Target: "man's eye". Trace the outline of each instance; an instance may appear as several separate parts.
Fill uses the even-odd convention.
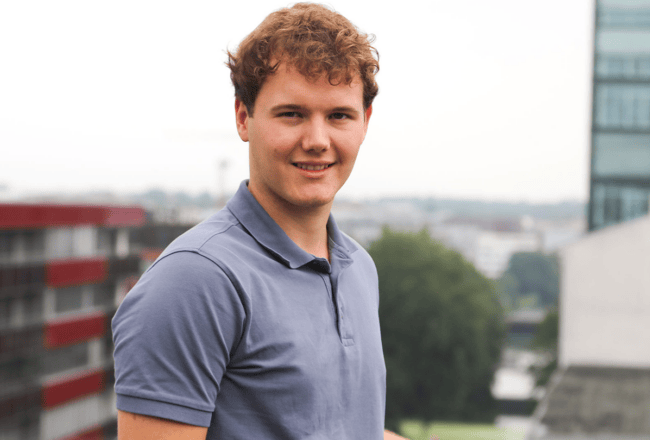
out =
[[[338,113],[334,113],[329,116],[333,119],[338,120],[349,119],[349,115],[342,113],[336,112]]]
[[[284,112],[279,115],[281,117],[292,118],[296,118],[301,117],[301,114],[299,112],[291,111],[289,112]]]

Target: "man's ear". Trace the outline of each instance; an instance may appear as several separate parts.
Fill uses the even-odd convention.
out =
[[[248,142],[249,138],[248,129],[248,124],[249,116],[248,111],[246,107],[240,99],[236,98],[235,101],[236,123],[238,133],[243,142]]]

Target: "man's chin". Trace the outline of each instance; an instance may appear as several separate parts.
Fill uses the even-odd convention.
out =
[[[312,196],[314,197],[307,197],[301,198],[294,200],[294,205],[299,208],[306,209],[314,209],[325,208],[330,207],[335,197]]]

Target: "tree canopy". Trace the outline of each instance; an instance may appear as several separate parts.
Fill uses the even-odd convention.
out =
[[[557,367],[557,355],[559,332],[559,314],[557,306],[550,309],[547,313],[544,319],[537,328],[533,341],[533,348],[545,354],[545,360],[542,364],[533,366],[531,370],[536,379],[536,386],[544,386],[549,380],[552,374]]]
[[[497,288],[500,292],[502,303],[505,307],[509,305],[516,309],[524,302],[532,300],[534,306],[549,307],[556,303],[559,292],[559,274],[557,257],[537,252],[521,252],[513,254],[509,261],[508,267],[502,276],[497,282]]]
[[[499,359],[504,334],[503,313],[491,283],[458,253],[431,239],[425,231],[416,234],[394,232],[385,228],[382,237],[371,245],[369,250],[378,269],[380,297],[379,310],[384,351],[387,369],[387,428],[396,430],[398,421],[407,418],[426,420],[491,420],[495,414],[495,405],[489,388]]]

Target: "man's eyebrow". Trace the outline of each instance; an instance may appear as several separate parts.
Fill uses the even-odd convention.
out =
[[[302,106],[294,104],[280,104],[274,106],[270,109],[272,113],[273,112],[284,111],[288,111],[305,110]]]
[[[360,112],[357,108],[349,106],[343,106],[341,107],[335,107],[332,111],[332,112],[339,113],[348,113],[356,115],[360,114]]]

